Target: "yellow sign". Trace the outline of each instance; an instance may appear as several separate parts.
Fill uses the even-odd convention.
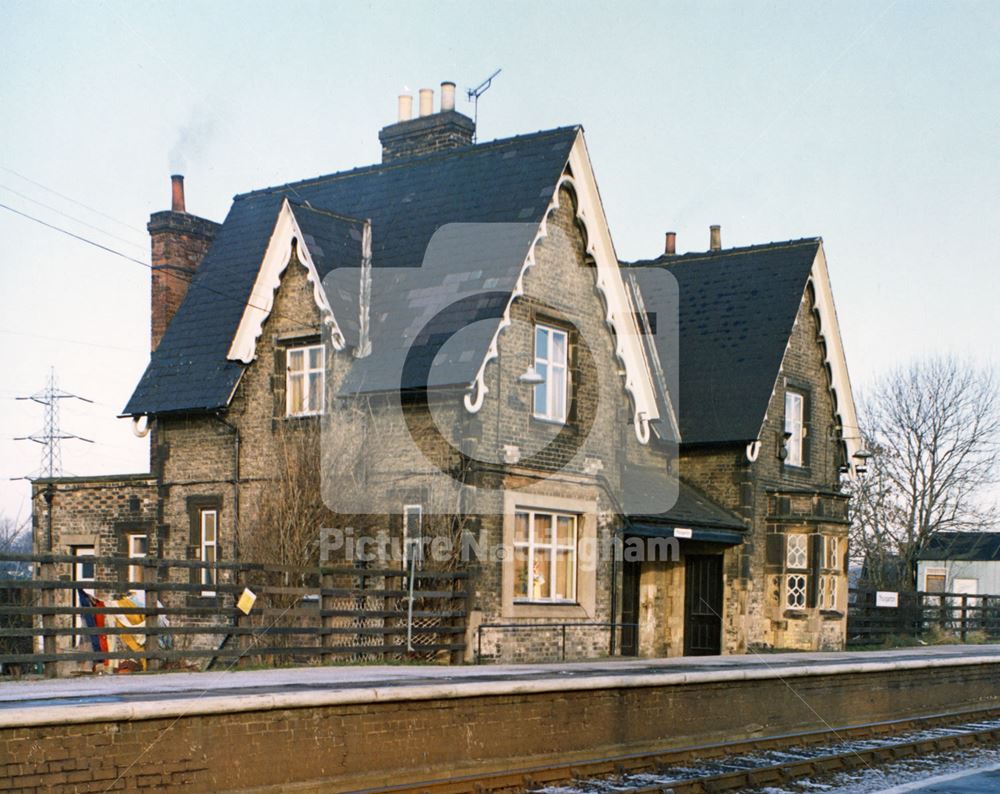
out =
[[[244,614],[249,614],[256,600],[256,596],[249,588],[245,588],[240,597],[236,605]]]

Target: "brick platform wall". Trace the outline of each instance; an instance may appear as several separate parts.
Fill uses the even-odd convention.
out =
[[[301,783],[332,792],[433,779],[474,771],[497,770],[780,734],[1000,704],[997,664],[922,669],[696,684],[469,697],[276,710],[122,722],[0,729],[0,792],[131,790],[170,787],[192,792],[216,792]]]

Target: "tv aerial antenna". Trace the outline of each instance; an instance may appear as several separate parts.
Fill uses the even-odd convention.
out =
[[[467,95],[468,101],[474,102],[474,121],[478,129],[478,103],[479,97],[489,89],[494,79],[501,73],[502,69],[498,68],[495,72],[474,88],[467,89]],[[473,142],[476,142],[479,133],[476,131],[473,136]]]

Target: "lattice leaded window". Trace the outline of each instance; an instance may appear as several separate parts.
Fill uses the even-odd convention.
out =
[[[831,610],[836,610],[838,607],[838,576],[827,576],[826,589],[825,608]]]
[[[839,537],[827,536],[825,539],[825,567],[832,570],[839,570]]]
[[[793,609],[802,609],[806,607],[807,576],[804,574],[791,574],[786,577],[786,607]]]
[[[790,569],[806,569],[808,566],[808,535],[797,533],[787,535],[786,556],[786,567]]]

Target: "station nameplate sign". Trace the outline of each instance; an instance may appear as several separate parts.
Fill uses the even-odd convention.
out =
[[[898,600],[899,596],[898,592],[882,591],[876,591],[876,607],[890,607],[894,608],[898,607]]]

